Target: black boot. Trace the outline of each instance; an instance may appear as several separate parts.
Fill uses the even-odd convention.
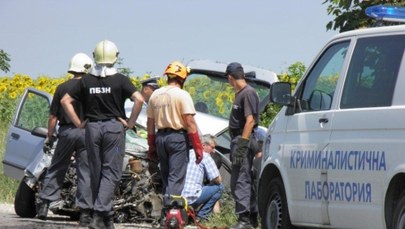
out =
[[[159,229],[166,229],[166,217],[161,217],[159,221]]]
[[[252,224],[251,226],[250,222],[248,222],[238,221],[238,223],[228,228],[231,229],[253,229]]]
[[[94,212],[93,217],[91,222],[88,226],[88,228],[93,229],[104,229],[106,228],[104,222],[104,218],[101,213]]]
[[[166,229],[166,220],[167,208],[162,208],[161,213],[161,217],[159,221],[159,227],[157,228],[162,229]]]
[[[45,220],[47,219],[47,215],[49,206],[49,201],[47,200],[43,200],[41,199],[37,204],[37,218],[42,219],[40,220]]]
[[[238,218],[238,223],[228,228],[231,229],[253,229],[253,228],[250,222],[250,214],[248,213],[242,213],[244,214],[240,214]]]
[[[250,215],[250,222],[252,226],[252,227],[257,228],[259,226],[258,221],[258,213],[256,212],[252,212]]]
[[[106,229],[115,229],[114,223],[113,220],[113,216],[107,216],[103,218],[104,224]]]
[[[79,226],[82,227],[86,227],[90,225],[88,224],[90,224],[92,220],[91,211],[88,209],[81,209],[80,211],[80,215]]]

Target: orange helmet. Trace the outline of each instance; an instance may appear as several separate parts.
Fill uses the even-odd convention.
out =
[[[187,78],[188,74],[188,70],[182,63],[178,61],[174,61],[168,65],[164,73],[166,75],[170,78],[172,78],[175,76],[177,76],[184,80]]]

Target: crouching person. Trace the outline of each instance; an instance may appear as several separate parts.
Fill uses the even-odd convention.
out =
[[[186,198],[189,206],[192,206],[196,211],[197,221],[202,220],[207,220],[209,215],[213,210],[213,208],[216,202],[221,198],[224,187],[222,183],[222,179],[220,175],[219,171],[213,159],[208,153],[204,152],[203,158],[200,164],[196,164],[195,159],[195,154],[193,150],[190,150],[189,155],[190,159],[188,164],[184,187],[182,192],[182,196]],[[208,184],[203,186],[204,176],[211,182]]]

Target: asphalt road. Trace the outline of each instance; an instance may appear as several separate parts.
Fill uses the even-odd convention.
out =
[[[55,215],[50,212],[49,211],[48,220],[45,221],[33,218],[34,219],[28,218],[22,218],[16,215],[14,211],[14,207],[13,204],[0,204],[0,229],[10,228],[27,229],[51,229],[74,228],[84,228],[78,226],[78,221],[73,221],[66,217]],[[115,224],[115,229],[132,228],[142,229],[147,228],[154,228],[150,225],[130,224]],[[189,228],[195,228],[194,226]]]

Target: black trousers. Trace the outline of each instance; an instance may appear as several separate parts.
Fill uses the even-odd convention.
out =
[[[160,170],[162,178],[163,188],[163,194],[177,195],[181,195],[185,180],[189,158],[189,143],[186,131],[158,131],[156,135],[156,145],[157,153],[160,163]]]
[[[256,213],[257,211],[256,190],[254,186],[254,179],[252,169],[253,159],[256,153],[252,147],[252,141],[255,141],[252,135],[250,139],[249,149],[245,159],[243,160],[242,164],[238,166],[232,165],[231,180],[231,191],[235,201],[235,212],[237,215],[244,214]],[[240,139],[240,135],[232,137],[231,146],[231,162],[232,160],[232,156],[236,149],[236,144],[239,137]]]
[[[71,161],[71,156],[75,151],[76,163],[77,182],[76,205],[82,209],[89,209],[93,207],[90,184],[90,174],[88,162],[87,152],[85,148],[85,136],[84,129],[80,129],[76,128],[72,125],[68,125],[59,127],[58,140],[51,163],[45,176],[43,188],[39,194],[39,198],[51,201],[55,201],[61,198],[60,193],[66,173]]]
[[[123,159],[125,151],[125,134],[123,124],[117,120],[114,119],[107,121],[88,122],[86,126],[86,146],[88,154],[89,164],[91,175],[91,186],[93,195],[94,211],[98,212],[106,216],[113,215],[112,201],[114,196],[115,189],[121,178],[122,173]]]

